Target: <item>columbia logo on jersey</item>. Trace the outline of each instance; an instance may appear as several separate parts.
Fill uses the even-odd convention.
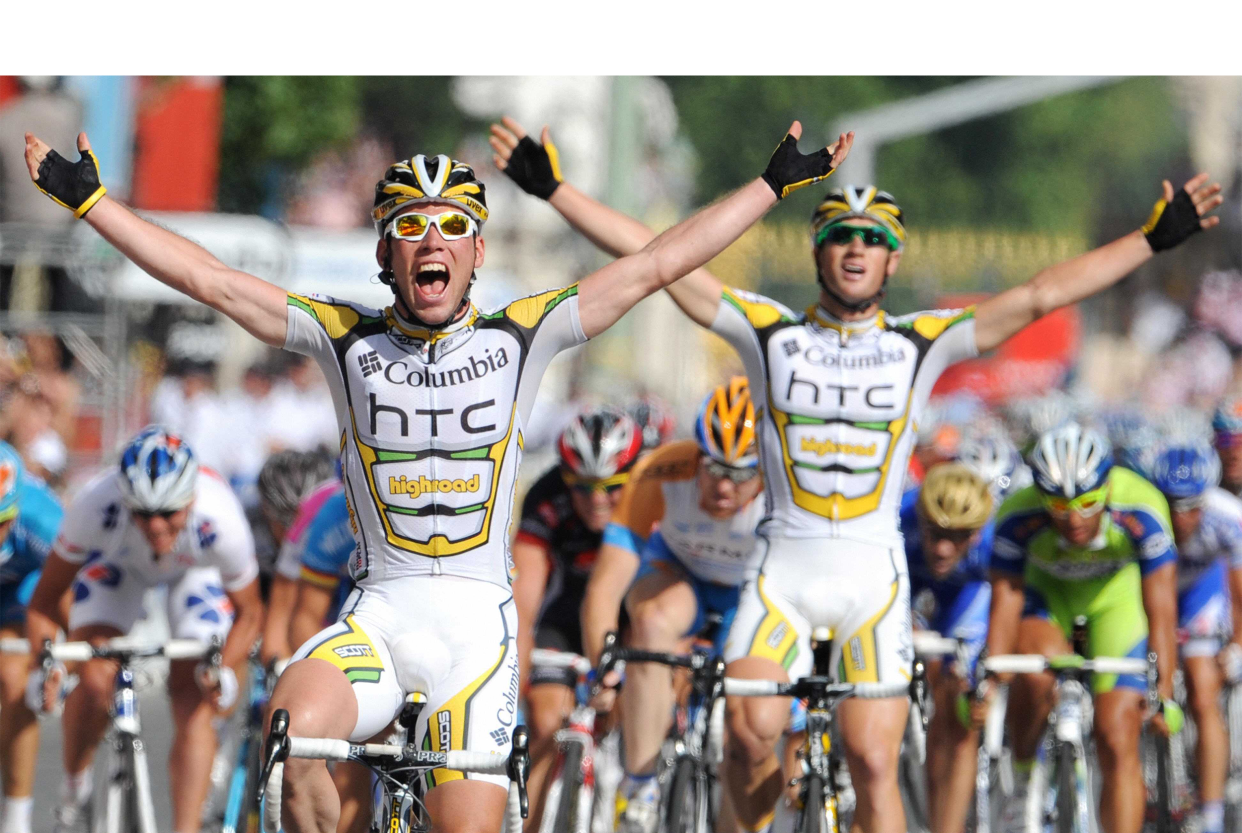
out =
[[[382,370],[382,366],[377,351],[370,351],[358,357],[359,364],[364,378]]]
[[[509,736],[505,728],[498,728],[490,733],[490,737],[493,739],[497,746],[503,746],[509,742]]]

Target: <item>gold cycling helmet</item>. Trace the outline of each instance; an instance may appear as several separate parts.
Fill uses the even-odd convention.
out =
[[[695,423],[695,435],[700,449],[711,459],[722,464],[739,468],[752,468],[759,465],[755,441],[756,415],[746,377],[734,376],[727,384],[719,386],[706,398]]]
[[[926,474],[917,500],[920,516],[942,530],[975,530],[983,527],[991,516],[993,502],[989,484],[978,474],[964,464],[956,462],[948,462],[934,465]]]
[[[480,232],[488,216],[484,184],[478,180],[471,166],[442,154],[431,157],[420,154],[406,160],[397,162],[390,166],[376,186],[371,220],[382,237],[387,221],[401,209],[425,203],[452,203],[458,205],[477,222]]]
[[[904,246],[906,239],[903,212],[890,193],[878,190],[874,185],[862,186],[847,185],[830,191],[816,208],[811,219],[811,235],[814,243],[824,228],[846,220],[858,218],[873,221],[888,231],[900,246]]]

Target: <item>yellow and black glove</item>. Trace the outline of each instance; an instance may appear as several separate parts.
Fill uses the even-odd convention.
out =
[[[792,135],[787,134],[774,152],[762,177],[780,200],[797,189],[822,181],[834,171],[832,155],[826,147],[806,156],[797,150],[797,142]]]
[[[101,184],[97,160],[90,150],[80,151],[81,159],[73,164],[53,150],[49,150],[48,154],[40,164],[34,182],[39,189],[57,203],[73,211],[75,218],[81,218],[106,194],[106,188]]]
[[[549,199],[563,181],[559,165],[559,154],[554,144],[549,140],[545,145],[535,141],[528,136],[524,136],[513,150],[504,171],[506,175],[526,193],[545,200]]]
[[[1200,217],[1190,196],[1184,189],[1179,189],[1171,202],[1167,202],[1162,198],[1156,202],[1152,212],[1142,230],[1153,252],[1160,252],[1178,246],[1194,234],[1202,231]]]

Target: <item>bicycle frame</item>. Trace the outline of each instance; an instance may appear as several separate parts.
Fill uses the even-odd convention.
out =
[[[94,829],[103,833],[127,833],[121,826],[122,814],[130,810],[130,822],[139,833],[157,833],[145,747],[140,736],[141,731],[133,673],[127,661],[123,661],[116,675],[111,713],[111,742],[114,752],[114,760],[105,788],[105,812],[102,817],[97,817]]]
[[[249,663],[249,676],[246,720],[235,758],[234,767],[230,775],[221,833],[252,833],[258,829],[259,807],[248,800],[253,792],[249,787],[258,776],[263,717],[270,694],[266,670],[253,656]]]

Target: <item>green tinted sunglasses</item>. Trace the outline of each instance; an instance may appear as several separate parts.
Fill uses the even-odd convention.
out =
[[[815,238],[816,247],[823,246],[826,242],[836,245],[848,245],[855,236],[861,237],[865,246],[885,246],[894,251],[901,247],[899,243],[887,229],[879,226],[864,227],[847,225],[839,223],[822,228]]]

